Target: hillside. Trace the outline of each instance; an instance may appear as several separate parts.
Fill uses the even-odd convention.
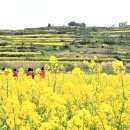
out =
[[[39,28],[27,28],[23,30],[0,30],[0,60],[3,61],[11,61],[18,60],[23,61],[21,60],[32,61],[41,61],[46,60],[48,59],[50,55],[54,55],[59,58],[62,58],[63,60],[73,58],[83,59],[87,57],[93,57],[91,56],[96,55],[100,58],[106,59],[115,58],[119,58],[124,60],[130,58],[130,27],[122,28],[116,28],[94,27],[53,27],[47,28],[49,27],[43,27]]]

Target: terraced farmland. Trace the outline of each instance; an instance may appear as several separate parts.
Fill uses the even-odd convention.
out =
[[[8,60],[6,61],[15,60],[27,60],[34,59],[38,58],[39,61],[39,58],[43,59],[43,57],[45,58],[52,54],[55,49],[60,46],[66,45],[73,41],[74,40],[73,35],[67,34],[28,34],[24,35],[0,35],[0,60]]]
[[[60,61],[70,61],[70,60],[74,62],[80,61],[80,59],[86,59],[86,57],[92,58],[95,54],[100,60],[98,61],[108,61],[108,62],[118,58],[126,62],[130,61],[130,39],[129,41],[130,33],[130,28],[106,28],[84,27],[86,28],[80,27],[53,27],[49,29],[45,27],[41,28],[36,28],[20,30],[0,30],[0,61],[46,61],[50,58],[49,57],[53,55],[57,57]]]

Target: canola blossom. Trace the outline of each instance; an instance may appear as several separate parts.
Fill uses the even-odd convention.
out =
[[[112,64],[115,74],[111,75],[102,72],[102,67],[93,60],[90,63],[86,62],[90,70],[90,73],[86,73],[76,66],[72,72],[73,73],[64,73],[64,67],[58,64],[55,57],[51,57],[52,66],[46,65],[47,70],[46,71],[46,78],[42,79],[39,74],[41,69],[36,69],[36,74],[34,79],[30,76],[26,76],[22,68],[19,69],[19,75],[17,79],[13,77],[11,69],[5,69],[5,72],[0,71],[0,130],[118,130],[130,130],[130,80],[130,74],[123,73],[124,67],[122,61],[114,61]]]

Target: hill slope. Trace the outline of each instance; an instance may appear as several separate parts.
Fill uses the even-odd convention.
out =
[[[71,56],[71,60],[76,58],[77,59],[82,59],[96,55],[101,59],[107,59],[119,58],[124,60],[127,59],[129,60],[130,56],[130,27],[120,28],[116,28],[94,27],[49,27],[51,28],[46,27],[42,27],[40,28],[27,28],[23,30],[0,30],[0,60],[3,61],[11,61],[18,60],[23,61],[21,60],[32,61],[39,61],[48,60],[48,59],[50,55],[54,55],[62,60],[69,60]]]

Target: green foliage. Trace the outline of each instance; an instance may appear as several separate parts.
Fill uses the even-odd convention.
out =
[[[85,27],[87,25],[84,23],[78,23],[74,21],[72,21],[67,24],[70,26],[80,26]]]

